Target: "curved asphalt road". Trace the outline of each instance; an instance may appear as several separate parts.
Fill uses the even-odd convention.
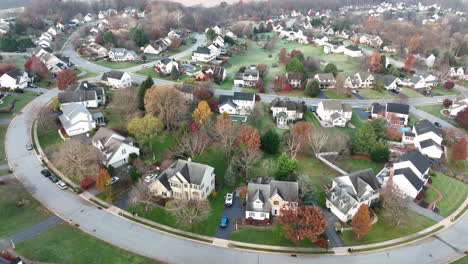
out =
[[[116,246],[141,255],[171,263],[243,263],[247,264],[252,263],[321,263],[325,261],[332,264],[345,262],[362,264],[369,263],[447,263],[447,259],[452,259],[460,256],[462,251],[467,249],[468,225],[468,216],[464,215],[460,220],[449,228],[440,232],[435,236],[406,246],[385,251],[345,256],[323,256],[307,255],[295,257],[282,254],[263,253],[219,247],[189,240],[166,234],[135,223],[106,211],[101,210],[70,191],[63,191],[40,174],[41,166],[37,156],[31,151],[27,151],[25,147],[31,140],[31,130],[33,121],[42,106],[57,94],[56,88],[38,97],[26,106],[11,122],[6,137],[5,147],[9,163],[16,177],[22,182],[35,187],[34,195],[39,201],[53,212],[71,223],[78,223],[81,229]]]

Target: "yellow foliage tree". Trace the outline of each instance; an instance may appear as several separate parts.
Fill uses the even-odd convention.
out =
[[[127,127],[129,133],[135,137],[139,142],[144,144],[149,142],[149,141],[153,135],[163,130],[164,126],[163,122],[152,115],[148,114],[141,118],[135,118],[130,121]]]
[[[107,186],[111,179],[109,172],[105,168],[101,168],[99,171],[99,172],[96,177],[96,187],[99,191],[103,192],[106,190],[106,186]]]
[[[192,115],[193,118],[196,123],[200,125],[212,114],[211,110],[207,102],[203,100],[199,102],[198,106],[194,111]]]

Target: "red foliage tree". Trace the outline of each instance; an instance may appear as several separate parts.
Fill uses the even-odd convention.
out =
[[[381,59],[381,54],[375,52],[369,57],[368,61],[369,65],[369,70],[374,73],[376,73],[380,71]]]
[[[0,76],[7,72],[8,72],[17,68],[18,67],[14,64],[0,64]]]
[[[192,122],[194,123],[191,123],[188,127],[189,130],[193,132],[197,130],[198,130],[199,126],[196,122]]]
[[[41,61],[36,56],[32,56],[25,64],[25,69],[31,73],[35,74],[40,77],[43,78],[49,79],[50,78],[50,74],[45,64]]]
[[[162,37],[162,34],[160,29],[159,26],[155,25],[154,25],[151,30],[151,38],[154,40],[156,40]]]
[[[403,69],[404,71],[409,72],[413,66],[413,65],[415,58],[413,55],[410,55],[405,62]]]
[[[255,95],[255,100],[256,102],[260,102],[261,100],[261,99],[260,95],[256,94]]]
[[[453,82],[449,81],[448,81],[444,83],[444,89],[446,90],[450,90],[454,88],[455,84]]]
[[[287,64],[289,62],[290,58],[289,54],[288,54],[286,49],[284,48],[282,48],[279,53],[278,55],[278,59],[280,63],[285,64]]]
[[[215,113],[219,113],[219,105],[215,98],[210,98],[207,102],[210,108],[211,112]]]
[[[260,137],[257,129],[247,124],[243,124],[241,127],[241,131],[236,141],[237,145],[243,144],[244,145],[249,149],[255,151],[259,149],[260,145]]]
[[[172,49],[176,49],[180,47],[182,43],[182,39],[178,38],[172,38],[170,39],[171,41],[170,48]]]
[[[322,211],[318,207],[314,206],[299,205],[296,207],[289,207],[281,209],[281,214],[278,219],[285,229],[284,236],[289,239],[295,243],[299,243],[304,240],[308,239],[313,242],[317,240],[317,236],[323,233],[327,225],[327,222]]]
[[[257,88],[259,92],[264,93],[265,91],[265,87],[263,86],[263,82],[264,81],[260,80],[256,83],[256,88]]]
[[[445,108],[449,108],[449,106],[451,106],[453,102],[449,99],[444,99],[443,104],[443,105]]]
[[[322,237],[318,239],[313,243],[318,247],[321,248],[328,248],[328,243],[326,239]]]
[[[462,126],[464,127],[468,127],[468,107],[467,107],[463,110],[458,112],[458,113],[454,119],[454,120]]]
[[[94,179],[91,177],[87,177],[85,178],[81,181],[80,186],[83,190],[88,190],[94,183]]]
[[[294,49],[294,51],[293,49],[290,53],[289,58],[293,58],[295,56],[304,57],[302,51]]]
[[[67,69],[60,71],[57,75],[57,86],[59,90],[66,90],[70,84],[71,85],[78,83],[77,82],[77,76],[75,71],[68,69]]]
[[[466,160],[468,157],[468,140],[465,138],[463,138],[455,144],[452,148],[452,159],[457,160]]]
[[[351,225],[354,232],[357,234],[358,238],[366,234],[371,231],[372,225],[372,220],[370,216],[369,208],[366,204],[362,204],[359,208],[356,214],[353,216]]]

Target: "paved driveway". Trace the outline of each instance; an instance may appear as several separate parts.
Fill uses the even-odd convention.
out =
[[[241,201],[239,197],[235,195],[233,205],[229,207],[224,208],[222,216],[228,216],[229,220],[229,224],[226,228],[222,228],[218,226],[218,229],[215,236],[218,238],[226,239],[230,239],[230,235],[235,224],[235,220],[244,216],[245,210],[245,206],[243,206]]]

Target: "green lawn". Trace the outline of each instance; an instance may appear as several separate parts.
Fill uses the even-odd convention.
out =
[[[331,180],[335,177],[340,175],[339,173],[329,168],[316,158],[313,158],[309,155],[302,155],[297,157],[297,159],[299,162],[299,172],[311,177],[312,181],[314,185],[319,186],[331,183]]]
[[[321,126],[319,122],[312,112],[311,113],[308,109],[304,114],[304,120],[310,123],[314,126],[319,127]]]
[[[464,201],[468,194],[468,185],[454,178],[450,177],[436,171],[435,176],[431,177],[432,181],[432,185],[440,191],[444,197],[436,206],[439,210],[439,214],[445,217],[447,217],[459,207]],[[432,188],[428,188],[426,193],[426,197],[425,201],[429,203],[430,202],[437,199],[438,195]]]
[[[305,94],[304,90],[302,90],[296,89],[298,90],[286,91],[279,91],[275,93],[282,96],[297,97],[310,97]]]
[[[466,254],[465,256],[455,261],[450,263],[451,264],[467,264],[468,262],[468,257]]]
[[[36,97],[28,96],[13,95],[9,95],[3,99],[3,103],[1,105],[0,103],[0,107],[7,107],[12,100],[17,100],[11,112],[12,113],[0,113],[0,118],[7,118],[11,117],[11,114],[15,114],[19,112],[23,107],[35,98]]]
[[[468,87],[468,81],[458,81],[457,84],[465,87]]]
[[[439,86],[437,87],[432,89],[431,91],[436,94],[443,95],[456,95],[461,93],[459,91],[454,89],[448,90],[443,89],[443,88]]]
[[[3,56],[3,58],[1,61],[1,63],[11,63],[17,65],[19,69],[24,70],[24,65],[26,61],[23,55],[20,55],[16,56]]]
[[[26,191],[17,180],[9,180],[6,185],[0,185],[0,239],[21,231],[26,229],[46,219],[50,214],[46,209],[41,206],[39,202],[34,199],[27,190]],[[25,198],[28,202],[23,207],[17,207],[17,203],[21,198]]]
[[[48,148],[52,146],[60,144],[64,142],[62,138],[60,136],[58,131],[53,127],[45,131],[39,131],[39,127],[38,130],[38,139],[42,149],[45,151]]]
[[[339,167],[347,172],[350,172],[372,168],[374,173],[376,174],[381,171],[384,166],[384,164],[376,163],[372,161],[354,158],[350,158],[337,162],[337,164]]]
[[[242,229],[235,231],[231,232],[231,240],[236,241],[257,244],[270,245],[275,246],[298,247],[317,247],[309,240],[305,240],[297,245],[285,237],[283,237],[282,232],[280,225],[276,225],[273,229],[269,230],[247,229]]]
[[[106,127],[110,129],[120,126],[126,126],[126,124],[122,116],[117,109],[111,108],[112,107],[108,107],[102,110],[95,110],[91,111],[92,113],[95,112],[102,112],[104,116],[107,123]]]
[[[175,135],[168,133],[161,133],[155,136],[154,136],[151,142],[152,148],[153,151],[155,156],[155,160],[160,161],[162,161],[165,157],[165,153],[171,149],[174,146],[175,142]]]
[[[395,97],[393,95],[386,91],[382,91],[382,92],[371,89],[360,89],[359,92],[360,95],[367,99],[394,99]]]
[[[63,224],[56,226],[45,232],[25,241],[18,243],[15,250],[20,254],[31,260],[44,262],[68,264],[97,263],[106,264],[125,264],[129,263],[136,264],[162,263],[140,256],[136,255],[122,249],[113,246],[105,242],[83,232],[67,224]]]
[[[242,92],[249,93],[260,93],[258,89],[256,88],[244,88],[243,87]]]
[[[401,87],[401,89],[400,93],[402,93],[411,98],[418,98],[423,97],[425,96],[415,90],[411,88],[405,87]]]
[[[6,157],[5,154],[5,149],[4,145],[5,137],[7,131],[8,125],[0,125],[0,157],[1,163],[4,163]]]
[[[189,76],[185,74],[179,76],[177,80],[172,80],[171,76],[166,76],[168,77],[162,76],[153,68],[151,67],[148,68],[140,70],[134,73],[139,74],[145,76],[149,76],[153,78],[156,78],[171,81],[177,82],[181,82],[186,79],[190,77]]]
[[[55,79],[51,79],[47,80],[48,79],[42,79],[41,81],[37,82],[36,83],[37,86],[42,88],[51,89],[55,88],[56,86],[56,81]]]
[[[106,60],[99,60],[95,61],[89,60],[89,61],[98,65],[112,69],[124,69],[132,67],[146,63],[140,60],[132,62],[128,61],[129,62],[109,62]]]
[[[81,68],[76,68],[75,71],[78,77],[78,79],[87,79],[85,78],[95,77],[99,75],[100,74]],[[84,74],[82,75],[80,77],[80,74]]]
[[[355,97],[353,97],[351,98],[346,95],[348,94],[338,94],[336,91],[332,90],[327,90],[324,92],[325,96],[326,96],[330,99],[351,99]]]
[[[188,49],[193,45],[191,44],[185,44],[183,45],[178,48],[174,49],[170,49],[166,52],[164,52],[163,56],[172,56],[176,54],[180,53]]]
[[[408,211],[409,216],[408,220],[404,223],[398,228],[394,227],[381,215],[378,216],[379,218],[378,222],[372,226],[372,230],[366,235],[359,240],[356,237],[355,233],[351,230],[344,231],[341,235],[343,241],[347,246],[351,246],[375,243],[389,240],[409,235],[417,232],[427,228],[435,224],[435,221],[426,217],[415,213],[411,211]]]
[[[439,118],[443,120],[451,120],[448,117],[442,114],[441,115],[441,110],[445,109],[444,108],[442,104],[433,104],[431,105],[426,105],[416,106],[417,109],[421,110]]]

